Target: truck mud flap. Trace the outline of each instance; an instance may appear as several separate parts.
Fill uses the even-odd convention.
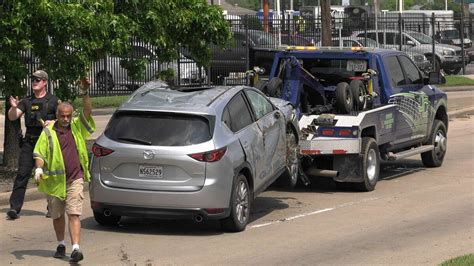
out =
[[[357,154],[349,154],[351,155],[334,156],[333,161],[333,170],[338,171],[339,175],[333,179],[338,182],[363,182],[363,178],[361,162],[360,156]]]

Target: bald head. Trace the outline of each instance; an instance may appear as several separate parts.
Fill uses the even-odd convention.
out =
[[[71,103],[67,102],[61,102],[58,106],[56,112],[56,116],[58,120],[59,124],[60,127],[64,127],[65,128],[69,127],[71,121],[74,108]]]

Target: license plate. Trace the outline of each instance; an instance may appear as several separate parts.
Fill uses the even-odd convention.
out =
[[[367,70],[367,62],[363,60],[348,60],[347,63],[346,70],[349,71],[359,72],[363,72]]]
[[[154,178],[162,178],[163,176],[163,167],[161,166],[139,165],[139,177]]]

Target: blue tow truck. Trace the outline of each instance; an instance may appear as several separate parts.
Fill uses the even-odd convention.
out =
[[[439,73],[432,72],[426,78],[406,53],[400,51],[371,48],[342,48],[290,47],[283,50],[274,51],[273,63],[267,82],[259,82],[256,86],[268,95],[281,98],[291,102],[296,108],[302,137],[299,141],[302,174],[299,179],[305,183],[309,182],[308,177],[321,176],[331,177],[338,183],[352,183],[358,190],[369,191],[374,189],[379,178],[380,162],[398,160],[420,153],[423,164],[427,167],[438,167],[442,165],[447,147],[448,116],[447,111],[447,95],[433,84],[445,83],[445,78]]]

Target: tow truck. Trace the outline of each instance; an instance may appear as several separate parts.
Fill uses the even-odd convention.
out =
[[[289,47],[283,50],[274,51],[273,63],[267,82],[259,82],[256,86],[268,95],[274,97],[279,97],[292,103],[296,108],[301,134],[298,145],[301,157],[301,170],[300,181],[306,184],[311,180],[307,177],[322,176],[330,177],[338,184],[349,183],[359,190],[366,191],[373,191],[379,179],[381,161],[393,161],[419,154],[425,167],[438,167],[442,165],[447,147],[448,116],[447,111],[447,95],[434,84],[444,84],[445,80],[442,74],[434,72],[425,77],[408,55],[401,51],[372,48],[345,48]]]

